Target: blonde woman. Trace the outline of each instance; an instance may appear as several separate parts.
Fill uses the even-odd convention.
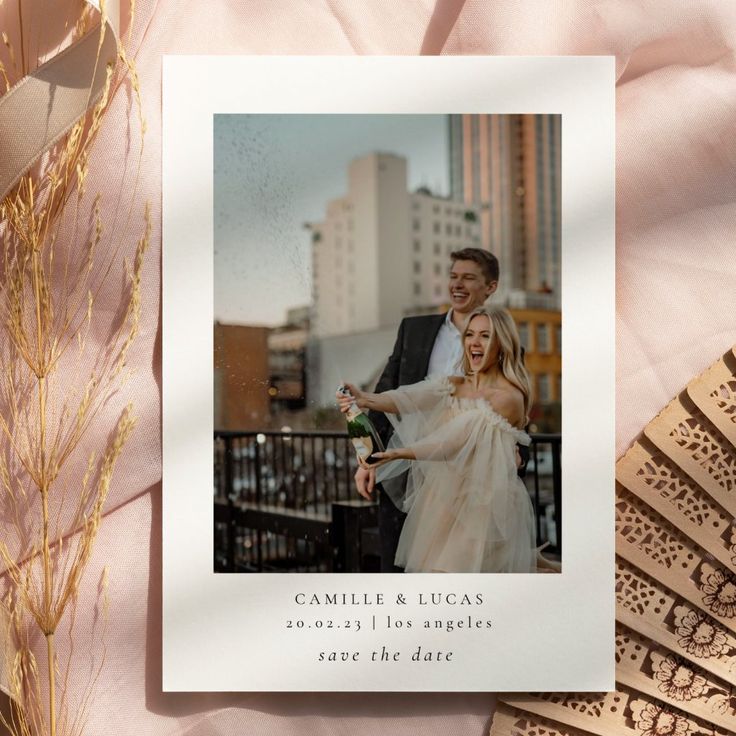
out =
[[[516,444],[529,445],[530,437],[523,431],[531,402],[530,378],[523,364],[518,332],[510,314],[505,309],[483,307],[470,314],[463,333],[462,376],[433,378],[378,394],[363,392],[350,384],[346,385],[359,407],[385,412],[396,430],[386,452],[376,454],[379,482],[410,469],[404,496],[393,500],[408,513],[397,548],[396,564],[409,572],[536,572],[537,563],[533,511],[527,490],[517,475]],[[341,406],[354,399],[338,396]]]

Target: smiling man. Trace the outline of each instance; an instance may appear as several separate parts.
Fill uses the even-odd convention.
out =
[[[459,375],[463,349],[461,333],[471,312],[485,303],[497,288],[499,276],[499,264],[497,258],[488,251],[475,248],[466,248],[452,253],[448,287],[451,307],[447,313],[410,317],[402,319],[393,351],[374,391],[379,392],[418,382],[430,375]],[[396,507],[387,493],[379,485],[379,528],[381,543],[381,572],[403,572],[393,564],[397,545],[406,514]],[[371,499],[375,484],[375,471],[359,468],[355,476],[357,490],[364,498]],[[383,413],[369,413],[385,444],[391,435],[391,425]],[[386,482],[405,483],[405,475]]]

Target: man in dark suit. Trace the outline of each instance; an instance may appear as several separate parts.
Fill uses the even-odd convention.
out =
[[[450,375],[459,373],[463,347],[461,334],[467,319],[473,310],[483,305],[498,286],[499,270],[498,260],[490,252],[475,248],[466,248],[452,253],[448,287],[451,307],[447,313],[410,317],[402,319],[393,351],[374,391],[381,392],[420,381],[429,375]],[[403,572],[394,563],[395,552],[406,514],[397,508],[388,495],[379,487],[379,529],[381,541],[381,572]],[[359,468],[355,476],[357,491],[365,498],[371,500],[375,485],[375,470]],[[371,411],[369,415],[385,444],[391,436],[391,426],[385,415]]]

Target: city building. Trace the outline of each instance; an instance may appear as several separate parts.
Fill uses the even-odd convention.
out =
[[[531,377],[535,405],[544,406],[561,401],[561,374],[562,370],[561,351],[561,312],[530,307],[510,307],[509,310],[516,323],[524,351],[524,363]]]
[[[251,430],[263,428],[268,423],[270,412],[270,398],[269,394],[270,378],[268,359],[268,327],[229,325],[215,322],[214,329],[214,428],[221,430]]]
[[[378,331],[397,326],[402,317],[408,314],[440,308],[447,300],[447,275],[450,252],[468,246],[480,247],[481,238],[478,208],[437,196],[424,187],[413,193],[407,190],[407,160],[403,157],[387,153],[373,153],[351,161],[348,172],[348,191],[346,196],[329,202],[323,221],[309,224],[313,248],[313,307],[312,334],[319,338]]]
[[[449,115],[449,132],[451,197],[458,202],[480,210],[481,246],[497,255],[501,264],[500,297],[513,289],[531,292],[551,292],[559,305],[560,294],[560,171],[561,115]]]

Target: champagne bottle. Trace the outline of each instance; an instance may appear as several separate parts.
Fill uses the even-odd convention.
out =
[[[367,415],[353,401],[347,412],[347,423],[348,435],[360,459],[369,464],[376,461],[372,458],[374,452],[383,452],[385,448],[373,424]],[[350,396],[348,389],[342,386],[337,390],[344,396]]]

